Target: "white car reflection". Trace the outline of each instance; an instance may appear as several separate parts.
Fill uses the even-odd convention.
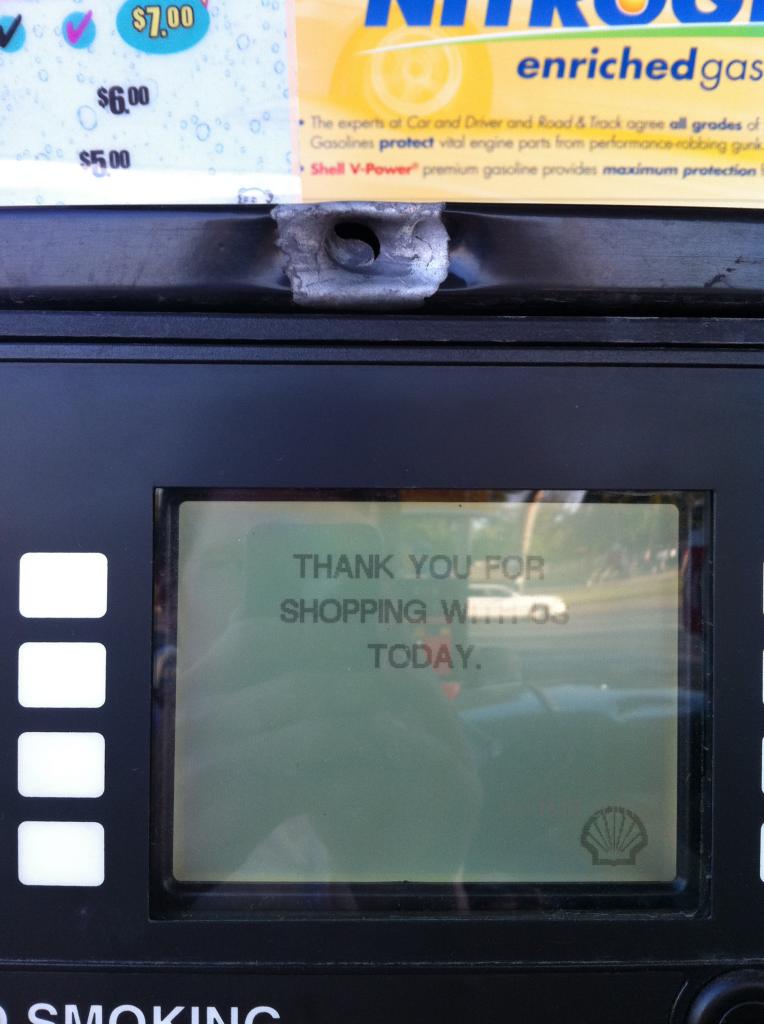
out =
[[[567,604],[560,596],[545,594],[525,594],[506,586],[498,584],[474,584],[470,587],[467,611],[471,621],[498,622],[526,619],[543,622],[551,618],[559,619],[567,617]]]

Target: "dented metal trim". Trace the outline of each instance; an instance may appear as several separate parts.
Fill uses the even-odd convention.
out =
[[[435,293],[447,276],[449,264],[448,234],[442,220],[444,204],[350,202],[309,205],[283,205],[274,207],[272,213],[277,225],[277,245],[286,258],[285,271],[290,282],[295,304],[314,308],[367,308],[386,309],[416,306]]]

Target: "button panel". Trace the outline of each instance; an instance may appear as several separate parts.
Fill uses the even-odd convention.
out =
[[[29,730],[17,737],[17,782],[20,796],[30,799],[99,799],[105,790],[105,738],[99,731],[40,731]],[[19,567],[19,613],[26,618],[94,619],[104,616],[107,609],[108,560],[104,554],[92,552],[28,552],[21,557]],[[18,701],[28,709],[101,708],[106,700],[106,648],[98,642],[51,642],[41,641],[21,643],[18,655]],[[27,820],[20,823],[17,836],[19,882],[29,886],[101,886],[105,876],[105,837],[103,825],[98,821]]]

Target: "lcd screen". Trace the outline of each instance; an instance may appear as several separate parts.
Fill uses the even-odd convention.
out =
[[[677,878],[683,792],[679,790],[683,717],[690,713],[688,636],[693,629],[688,583],[703,556],[704,498],[697,495],[522,491],[453,493],[397,492],[366,496],[165,491],[161,495],[165,571],[158,588],[157,677],[160,693],[174,695],[174,743],[168,746],[169,857],[173,879],[181,884],[367,884],[476,885],[671,883]]]

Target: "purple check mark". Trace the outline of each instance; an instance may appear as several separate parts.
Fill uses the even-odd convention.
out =
[[[65,28],[66,35],[69,42],[72,46],[77,46],[93,18],[93,11],[89,10],[83,16],[75,28],[72,21],[67,21]]]

